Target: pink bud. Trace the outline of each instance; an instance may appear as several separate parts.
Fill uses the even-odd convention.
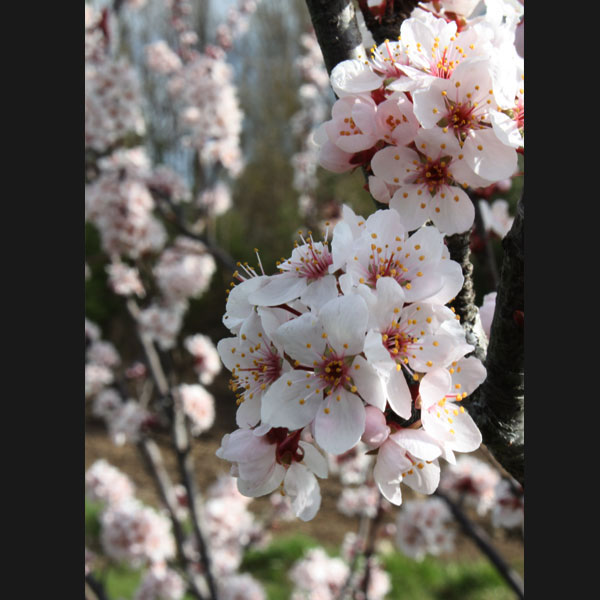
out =
[[[366,444],[372,449],[380,446],[386,440],[390,433],[390,428],[387,426],[384,414],[380,410],[373,406],[367,406],[365,409],[366,416],[365,429],[361,439]]]

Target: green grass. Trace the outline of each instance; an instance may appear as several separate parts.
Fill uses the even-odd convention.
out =
[[[484,560],[463,562],[444,560],[428,557],[421,562],[417,562],[395,551],[380,557],[380,565],[390,574],[392,589],[386,600],[514,600],[514,595],[490,563]],[[277,537],[267,548],[250,550],[246,555],[239,571],[249,573],[263,584],[269,600],[289,600],[293,587],[288,577],[288,573],[296,561],[300,560],[309,549],[320,545],[316,539],[300,534]],[[98,572],[97,577],[104,580],[109,597],[131,600],[141,579],[141,572],[121,566],[109,565],[104,572]],[[90,534],[97,526],[97,507],[86,503],[86,529]],[[325,548],[331,556],[337,554],[333,548]],[[186,595],[185,600],[191,600],[191,596]]]

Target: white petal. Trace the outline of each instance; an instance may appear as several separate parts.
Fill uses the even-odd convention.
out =
[[[361,399],[354,394],[343,389],[338,389],[322,403],[317,412],[314,425],[314,433],[317,444],[327,452],[335,455],[344,453],[358,443],[364,431],[365,423],[365,410]],[[336,400],[339,395],[340,401]],[[326,408],[329,412],[325,413]]]
[[[442,453],[442,447],[438,442],[423,429],[402,429],[389,436],[390,439],[410,452],[414,456],[421,459],[431,461],[439,457]]]
[[[317,311],[325,304],[338,296],[337,281],[333,275],[327,275],[311,283],[308,286],[301,296],[301,301],[313,310]]]
[[[302,462],[316,475],[321,478],[327,478],[328,474],[328,465],[327,460],[313,445],[300,440],[299,445],[304,451],[304,457]]]
[[[250,303],[261,306],[276,306],[299,298],[305,290],[307,286],[307,280],[290,273],[281,273],[270,277],[267,283],[259,290],[249,295],[248,299]]]
[[[355,294],[339,297],[325,304],[318,315],[323,328],[327,335],[327,343],[338,352],[343,352],[347,355],[359,354],[363,349],[368,320],[368,309],[364,300]]]
[[[392,369],[387,387],[388,401],[392,410],[402,418],[407,419],[411,417],[412,399],[410,391],[402,370]]]
[[[317,384],[316,380],[308,383],[310,390],[306,388],[308,380],[305,371],[290,371],[282,376],[269,387],[263,396],[261,406],[261,420],[275,427],[286,427],[291,430],[297,430],[309,424],[314,418],[321,403],[322,396],[313,392]]]
[[[352,378],[357,388],[358,392],[364,401],[376,407],[383,412],[386,405],[386,394],[385,383],[375,369],[361,356],[356,356],[352,366]]]
[[[319,486],[315,477],[307,468],[300,464],[296,463],[292,463],[288,469],[284,481],[284,491],[291,497],[294,514],[303,521],[309,521],[315,516],[319,509],[321,501],[321,496]]]

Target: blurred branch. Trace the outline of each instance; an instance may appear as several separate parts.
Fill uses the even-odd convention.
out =
[[[128,311],[135,323],[137,333],[143,348],[152,377],[162,397],[169,400],[169,404],[173,409],[172,420],[173,434],[178,464],[182,478],[188,497],[194,533],[205,578],[208,586],[211,600],[217,600],[216,584],[212,573],[208,549],[203,536],[200,525],[200,512],[198,504],[198,494],[194,478],[189,445],[189,438],[185,424],[185,416],[182,412],[179,402],[176,402],[161,363],[159,355],[150,337],[141,330],[138,324],[139,307],[133,298],[128,298],[126,304]]]
[[[205,235],[192,231],[186,223],[179,209],[168,196],[160,193],[152,187],[151,191],[153,196],[158,199],[156,205],[159,212],[165,220],[174,224],[183,234],[204,244],[211,255],[223,266],[233,272],[237,269],[236,261],[223,249],[217,245]],[[161,205],[161,200],[166,202],[169,206],[171,212],[167,213]]]
[[[90,573],[85,575],[86,589],[86,600],[110,600],[108,595],[107,595],[103,585]],[[93,596],[88,593],[91,591]]]
[[[485,532],[476,524],[472,522],[456,503],[445,493],[438,488],[433,494],[444,500],[450,509],[454,517],[461,527],[463,532],[475,542],[479,549],[483,552],[496,568],[500,574],[517,595],[518,598],[524,599],[524,589],[523,582],[519,575],[507,564],[494,547],[492,542]]]
[[[378,528],[384,513],[383,502],[383,496],[379,491],[378,496],[376,514],[370,521],[370,527],[364,554],[365,558],[365,568],[361,588],[364,595],[364,599],[368,600],[368,589],[370,581],[373,555],[375,554],[375,545],[377,537]]]
[[[365,55],[365,50],[362,44],[362,37],[358,25],[352,0],[306,0],[307,5],[318,42],[324,58],[325,65],[329,74],[337,64],[345,60],[356,58],[360,55]]]

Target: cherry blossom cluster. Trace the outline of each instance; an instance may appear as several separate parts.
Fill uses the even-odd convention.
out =
[[[343,558],[329,556],[323,548],[317,547],[308,551],[305,556],[292,567],[289,576],[295,586],[290,600],[335,600],[348,597],[344,593],[356,588],[358,573],[353,576],[347,563]],[[390,579],[386,572],[382,570],[376,561],[372,560],[366,598],[377,600],[382,600],[391,589]]]
[[[247,32],[249,24],[249,19],[258,7],[260,0],[240,0],[237,6],[232,6],[228,8],[226,20],[217,27],[216,32],[216,41],[225,51],[229,51],[232,47],[235,39]]]
[[[98,161],[99,176],[85,188],[85,208],[86,220],[94,224],[100,233],[102,248],[108,254],[124,255],[134,259],[145,253],[159,251],[166,242],[166,233],[162,224],[153,214],[155,205],[153,197],[146,183],[146,178],[150,176],[150,161],[142,147],[126,150],[118,150],[111,155]]]
[[[221,362],[217,351],[212,341],[208,336],[200,334],[195,334],[184,339],[184,345],[187,351],[192,355],[194,363],[194,368],[199,377],[200,382],[204,385],[210,385],[215,377],[221,370]]]
[[[484,515],[490,510],[494,503],[495,497],[495,490],[500,480],[500,476],[496,469],[492,468],[482,461],[470,456],[461,456],[454,465],[448,465],[444,471],[440,483],[440,488],[448,492],[457,499],[464,501],[466,505],[474,507],[479,515]]]
[[[452,516],[444,501],[436,497],[423,500],[407,501],[399,512],[397,523],[396,541],[397,545],[404,554],[419,561],[423,559],[427,554],[438,555],[451,552],[454,548],[454,539],[455,533],[451,526]]]
[[[374,198],[400,212],[407,230],[414,230],[429,220],[446,235],[467,231],[474,222],[474,206],[464,189],[484,187],[512,176],[517,168],[517,155],[524,147],[524,112],[523,61],[514,46],[515,30],[523,11],[520,4],[506,0],[485,0],[485,15],[469,19],[444,13],[440,16],[418,7],[402,24],[399,38],[371,48],[369,56],[343,61],[332,70],[330,81],[338,99],[332,109],[332,119],[322,124],[314,136],[320,147],[319,161],[324,168],[339,173],[363,166],[369,174],[369,189]]]
[[[205,498],[203,512],[203,528],[209,541],[211,558],[213,569],[216,576],[224,581],[228,581],[236,572],[241,564],[245,548],[251,543],[255,543],[265,535],[261,525],[257,520],[254,515],[248,508],[251,499],[242,495],[237,489],[234,479],[222,474],[209,488]]]
[[[127,476],[101,458],[92,464],[85,474],[86,492],[87,499],[102,504],[102,511],[100,515],[100,540],[104,551],[109,558],[118,562],[125,562],[135,568],[145,565],[149,567],[136,592],[133,600],[180,600],[183,596],[187,586],[179,574],[166,566],[166,561],[174,557],[175,547],[171,531],[171,523],[165,516],[140,503],[135,497],[133,484]],[[86,549],[86,572],[89,570]]]
[[[220,165],[232,176],[238,176],[243,166],[240,148],[240,137],[243,115],[239,105],[236,88],[233,82],[233,69],[226,61],[226,50],[218,45],[207,46],[202,52],[196,49],[198,38],[191,21],[192,6],[187,0],[174,0],[170,3],[171,25],[177,37],[174,48],[164,40],[158,40],[146,46],[146,61],[150,69],[168,78],[167,87],[172,100],[176,103],[178,121],[188,146],[194,149],[201,165],[210,168]],[[239,27],[242,32],[244,19],[254,11],[256,2],[245,2],[238,10],[232,9],[229,16],[229,21],[220,28],[223,40]]]
[[[302,34],[300,41],[305,51],[296,58],[295,65],[300,72],[303,82],[298,89],[298,93],[301,107],[298,112],[294,114],[291,120],[292,131],[301,139],[301,149],[292,156],[291,162],[294,169],[293,187],[300,194],[299,201],[300,212],[304,215],[312,213],[315,208],[315,200],[314,196],[317,185],[318,147],[312,140],[312,136],[318,125],[326,118],[331,106],[331,94],[328,75],[324,65],[322,54],[314,32]]]
[[[450,259],[441,233],[431,225],[409,234],[398,212],[392,209],[378,210],[366,220],[344,206],[342,220],[335,226],[331,240],[314,241],[311,235],[301,237],[289,258],[278,263],[280,273],[270,276],[245,265],[246,276],[237,274],[241,282],[230,291],[223,322],[235,336],[219,341],[217,348],[223,362],[231,372],[231,388],[236,394],[238,407],[236,415],[238,430],[224,436],[217,455],[233,463],[231,474],[237,477],[240,493],[254,497],[278,491],[290,497],[295,515],[304,520],[312,519],[318,510],[321,498],[317,478],[328,477],[328,455],[344,455],[362,441],[366,450],[376,455],[373,473],[378,488],[388,501],[399,506],[402,500],[400,482],[428,495],[437,489],[440,476],[439,458],[455,463],[454,452],[472,452],[481,444],[481,433],[461,403],[485,379],[486,371],[479,359],[465,356],[475,348],[466,343],[464,332],[453,311],[445,305],[460,291],[464,279],[459,265]]]
[[[145,124],[141,108],[141,98],[139,82],[136,72],[125,58],[113,60],[108,53],[107,33],[103,26],[102,15],[86,4],[85,17],[85,147],[102,153],[124,138],[127,133],[141,135],[145,132]]]

